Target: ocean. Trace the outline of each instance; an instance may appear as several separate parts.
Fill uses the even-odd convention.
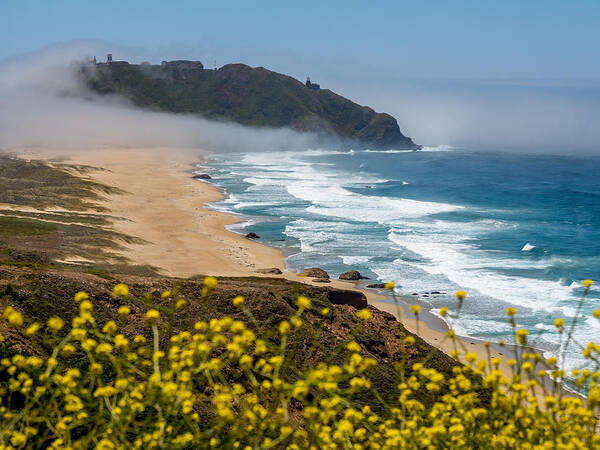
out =
[[[513,305],[518,311],[517,322],[530,330],[530,343],[550,354],[559,355],[561,340],[552,322],[560,316],[570,323],[583,292],[581,280],[589,278],[600,282],[600,157],[552,156],[476,152],[441,146],[417,151],[338,151],[318,150],[209,155],[198,171],[211,174],[211,182],[225,190],[227,197],[212,207],[242,216],[243,221],[233,226],[233,231],[258,233],[261,242],[283,249],[289,268],[321,267],[334,276],[354,268],[373,281],[395,281],[398,294],[409,297],[435,314],[442,305],[456,309],[455,290],[464,289],[468,292],[459,320],[452,324],[458,334],[488,340],[514,342],[513,332],[504,310]],[[592,311],[600,307],[600,289],[594,284],[584,304],[574,338],[583,344],[600,338],[600,320],[592,317]],[[572,345],[566,355],[566,369],[585,367],[586,362],[576,345]]]

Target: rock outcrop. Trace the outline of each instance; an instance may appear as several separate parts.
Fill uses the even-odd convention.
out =
[[[328,279],[330,278],[328,273],[324,270],[319,268],[308,268],[303,271],[302,275],[309,277],[311,277],[321,279]]]
[[[328,291],[327,297],[329,301],[333,304],[342,305],[348,305],[358,309],[362,309],[368,306],[367,298],[362,292],[349,290],[332,289]]]
[[[341,274],[338,279],[345,280],[353,280],[370,279],[367,277],[365,277],[361,275],[359,271],[354,270],[350,270]]]
[[[320,283],[329,283],[332,281],[328,278],[315,278],[311,281],[315,282]]]
[[[260,237],[260,236],[253,232],[250,232],[246,234],[245,237],[251,239],[259,239]]]

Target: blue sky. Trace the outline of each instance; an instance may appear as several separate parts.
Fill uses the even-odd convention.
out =
[[[165,59],[198,59],[208,67],[238,62],[270,68],[302,80],[308,75],[317,83],[357,102],[395,115],[403,132],[425,145],[445,144],[485,149],[522,149],[549,152],[585,151],[600,154],[600,51],[600,0],[409,1],[280,1],[121,0],[83,1],[67,0],[0,0],[0,62],[20,60],[19,56],[34,51],[29,60],[38,61],[39,56],[83,46],[102,58],[110,50],[116,59],[159,62]],[[47,52],[34,53],[43,47],[50,47]]]
[[[300,77],[308,73],[319,79],[378,80],[404,78],[600,78],[600,60],[598,53],[600,38],[600,1],[431,1],[361,1],[292,2],[278,1],[137,1],[3,0],[0,33],[0,59],[18,55],[50,44],[79,39],[102,40],[114,45],[123,57],[155,60],[181,58],[195,58],[211,64],[216,57],[218,65],[233,62],[261,65]]]

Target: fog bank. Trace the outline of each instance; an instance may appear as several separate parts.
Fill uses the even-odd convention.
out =
[[[358,101],[388,112],[397,118],[403,133],[412,137],[415,142],[424,145],[437,145],[444,144],[476,150],[511,151],[535,153],[584,154],[600,154],[600,80],[474,80],[452,81],[443,80],[413,81],[400,80],[365,86],[361,84],[345,83],[338,86],[343,95],[349,95]]]
[[[51,47],[16,59],[0,62],[0,149],[9,149],[22,147],[40,147],[82,150],[87,148],[110,147],[163,147],[198,148],[213,151],[238,151],[291,149],[307,148],[316,144],[316,137],[308,133],[301,133],[288,129],[260,129],[245,127],[237,124],[217,122],[203,119],[196,116],[147,111],[135,107],[120,97],[112,96],[100,96],[89,91],[77,77],[78,62],[95,55],[105,54],[106,48],[102,43],[84,42]]]
[[[135,61],[135,50],[95,41],[76,41],[61,45],[55,45],[21,57],[0,62],[0,149],[35,146],[74,149],[108,146],[115,147],[168,146],[200,148],[212,151],[240,151],[302,149],[326,145],[317,136],[288,129],[260,129],[202,119],[196,116],[140,110],[119,97],[101,96],[91,92],[77,79],[75,62],[94,55],[102,58],[112,49],[117,54]],[[397,118],[402,132],[419,144],[432,146],[445,144],[474,150],[505,151],[519,151],[531,153],[600,154],[600,80],[473,80],[451,81],[440,79],[390,81],[389,74],[372,73],[372,79],[362,82],[354,81],[352,73],[340,73],[339,78],[319,79],[322,85],[356,102],[390,114]]]

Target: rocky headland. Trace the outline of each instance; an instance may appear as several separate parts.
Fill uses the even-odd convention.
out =
[[[115,61],[110,63],[88,64],[81,67],[81,74],[84,82],[96,93],[108,95],[115,94],[125,97],[134,104],[142,108],[179,113],[195,114],[212,120],[235,122],[246,126],[279,128],[286,127],[302,132],[310,132],[319,136],[330,145],[342,145],[354,148],[401,149],[416,149],[420,147],[401,132],[396,119],[389,114],[378,112],[367,106],[362,106],[314,83],[303,83],[292,77],[260,67],[252,67],[242,64],[228,64],[215,70],[205,68],[200,61],[164,61],[161,65],[141,64],[130,64],[124,61]]]

